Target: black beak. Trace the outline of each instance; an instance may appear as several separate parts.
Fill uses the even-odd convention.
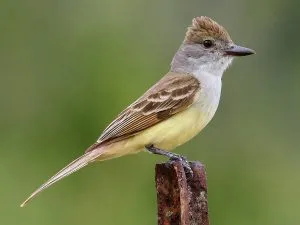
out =
[[[225,50],[225,54],[231,56],[245,56],[253,54],[255,54],[255,51],[251,49],[243,47],[236,45],[232,45],[231,47]]]

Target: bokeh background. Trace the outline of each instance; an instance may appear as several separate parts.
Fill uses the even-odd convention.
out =
[[[0,225],[44,225],[61,224],[68,225],[95,224],[156,225],[156,194],[154,184],[154,164],[166,160],[161,157],[142,153],[92,165],[67,178],[43,193],[25,208],[18,208],[21,201],[44,181],[80,154],[98,138],[104,128],[121,110],[138,97],[168,70],[171,59],[183,39],[187,27],[194,16],[205,15],[210,16],[226,27],[236,43],[255,49],[257,55],[236,59],[233,66],[224,74],[222,99],[216,116],[206,129],[192,141],[177,149],[178,153],[185,154],[190,160],[200,160],[206,164],[208,176],[210,218],[213,225],[251,225],[255,224],[272,225],[300,225],[300,166],[299,113],[300,29],[299,1],[293,0],[213,1],[145,0],[57,1],[19,0],[13,1],[0,1],[0,18],[0,101],[1,105],[0,128],[0,147],[1,151],[0,166],[1,186]]]

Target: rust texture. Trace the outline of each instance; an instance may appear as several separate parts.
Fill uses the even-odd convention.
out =
[[[158,225],[209,225],[208,214],[207,189],[205,167],[199,162],[191,162],[190,164],[194,174],[192,177],[187,178],[182,165],[179,161],[174,162],[169,162],[156,165],[156,186],[157,194],[158,216]]]

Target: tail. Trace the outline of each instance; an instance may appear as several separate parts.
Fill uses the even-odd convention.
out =
[[[73,161],[72,162],[57,173],[46,182],[42,185],[29,196],[20,206],[23,207],[31,200],[35,197],[41,192],[53,184],[65,177],[71,174],[84,167],[95,160],[97,158],[102,154],[104,149],[100,148],[101,149],[96,149],[92,151],[86,153]]]

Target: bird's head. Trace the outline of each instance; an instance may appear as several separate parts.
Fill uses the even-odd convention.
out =
[[[201,66],[211,70],[212,73],[220,71],[221,75],[230,64],[233,58],[237,56],[243,56],[250,55],[255,53],[254,51],[248,48],[242,47],[235,44],[232,40],[226,29],[208,17],[204,16],[200,16],[193,19],[192,25],[188,29],[184,41],[176,55],[173,60],[172,64],[176,63],[176,61],[182,64],[185,60],[188,67],[195,67],[195,69],[200,69]],[[180,65],[181,67],[185,65]]]

